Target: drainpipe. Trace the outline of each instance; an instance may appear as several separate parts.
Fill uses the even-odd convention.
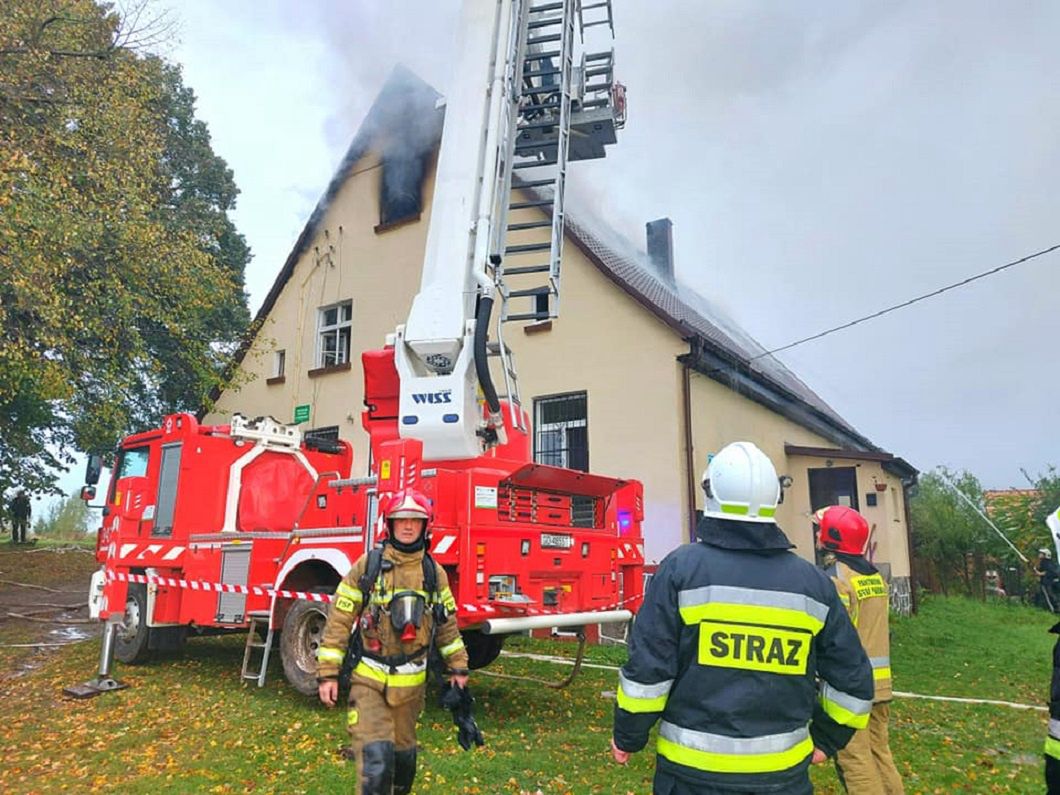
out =
[[[915,473],[912,477],[902,479],[905,524],[910,573],[911,609],[913,615],[918,613],[918,600],[914,550],[911,531],[910,510],[909,503],[910,491],[917,481]]]
[[[677,357],[682,367],[682,403],[686,485],[686,506],[688,518],[688,541],[695,542],[696,488],[696,479],[693,444],[692,410],[691,393],[691,375],[695,344],[691,340],[690,353]]]

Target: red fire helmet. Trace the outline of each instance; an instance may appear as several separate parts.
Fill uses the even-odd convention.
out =
[[[820,526],[818,537],[818,545],[827,550],[854,555],[862,555],[870,533],[868,522],[858,511],[846,506],[832,506],[817,512],[816,518]]]
[[[388,521],[399,518],[413,518],[422,519],[429,523],[432,515],[430,500],[420,491],[410,488],[406,488],[393,494],[384,511],[384,517]]]

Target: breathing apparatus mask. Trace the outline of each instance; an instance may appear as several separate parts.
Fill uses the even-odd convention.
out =
[[[404,642],[414,641],[421,625],[426,608],[426,599],[421,592],[410,590],[397,591],[392,597],[388,605],[388,611],[392,625],[400,634],[400,639]]]

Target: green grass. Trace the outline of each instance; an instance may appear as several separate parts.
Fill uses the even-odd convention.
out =
[[[266,688],[244,687],[239,680],[242,637],[190,640],[185,656],[116,671],[132,687],[88,701],[69,701],[59,695],[62,686],[89,678],[94,672],[99,643],[79,644],[47,657],[41,668],[21,678],[0,683],[0,737],[6,751],[0,779],[0,792],[87,792],[114,789],[129,793],[242,792],[297,793],[351,791],[354,767],[336,754],[345,741],[343,712],[325,709],[287,688],[275,657]],[[587,668],[572,687],[558,692],[532,683],[507,681],[479,674],[473,677],[478,719],[487,739],[487,747],[467,754],[456,745],[448,714],[430,703],[420,725],[421,763],[416,793],[649,793],[654,754],[637,753],[626,768],[610,761],[609,742],[615,673]],[[895,622],[894,667],[899,690],[1043,703],[1049,683],[1050,616],[1024,608],[937,599],[925,602],[920,617]],[[972,792],[1040,793],[1044,714],[1007,708],[897,699],[892,710],[892,746],[909,793]],[[505,656],[490,671],[558,679],[568,668]],[[572,654],[574,646],[519,638],[512,650]],[[818,793],[840,793],[833,770],[825,766],[812,772]],[[588,656],[596,663],[621,664],[625,649],[595,647]]]

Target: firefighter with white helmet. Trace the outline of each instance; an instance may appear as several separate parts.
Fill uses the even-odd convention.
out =
[[[874,701],[868,726],[857,731],[851,741],[836,757],[836,769],[846,790],[861,795],[902,795],[904,788],[889,748],[888,728],[890,703],[892,696],[892,675],[889,651],[889,593],[887,584],[877,569],[864,555],[870,534],[869,522],[857,511],[847,506],[832,506],[816,512],[818,525],[817,546],[825,552],[825,571],[833,581],[840,597],[849,614],[872,666],[875,689]]]
[[[1034,573],[1039,579],[1039,589],[1035,596],[1035,603],[1046,609],[1056,612],[1058,603],[1058,586],[1060,586],[1060,567],[1052,558],[1052,551],[1046,547],[1038,549],[1038,560],[1034,568]]]
[[[812,793],[807,767],[835,755],[868,720],[873,694],[872,669],[832,583],[818,568],[790,552],[793,546],[773,520],[783,491],[771,460],[752,443],[736,441],[711,458],[703,482],[706,493],[705,516],[697,528],[698,542],[681,546],[663,560],[651,582],[629,638],[629,659],[620,672],[612,742],[613,757],[621,764],[646,745],[651,727],[660,719],[654,792],[679,795],[745,792]]]
[[[450,669],[452,685],[466,687],[468,656],[457,627],[455,604],[444,569],[426,554],[429,541],[430,502],[414,488],[397,492],[383,509],[388,532],[380,553],[374,550],[360,557],[337,588],[317,656],[320,700],[329,707],[336,705],[340,670],[348,654],[351,668],[348,727],[362,795],[408,795],[416,775],[416,721],[425,704],[428,659],[432,640]]]

